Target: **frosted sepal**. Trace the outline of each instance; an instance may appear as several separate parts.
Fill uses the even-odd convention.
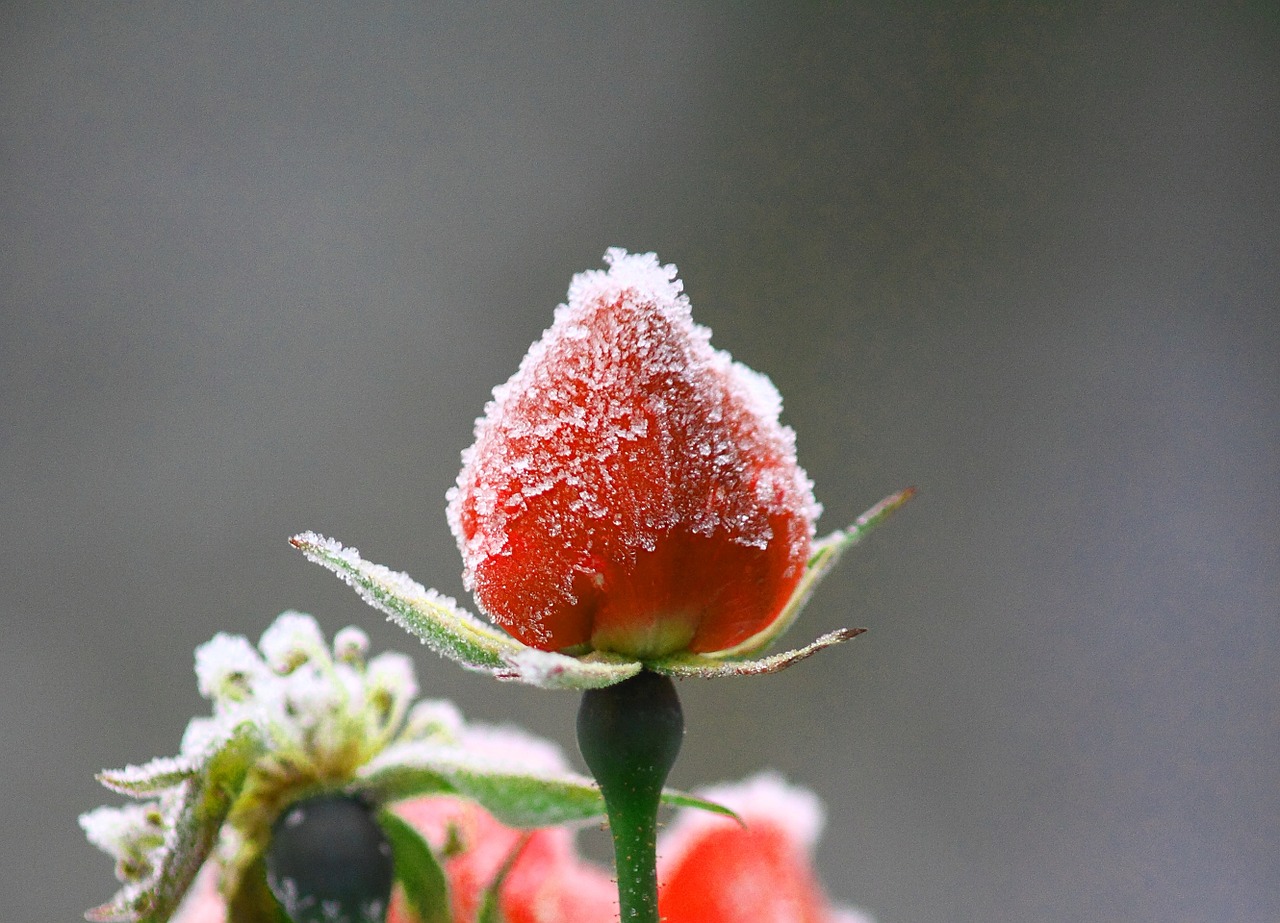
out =
[[[329,569],[351,586],[365,601],[441,655],[469,669],[489,674],[501,680],[521,682],[544,688],[595,688],[620,682],[642,669],[638,662],[597,655],[581,658],[531,649],[485,623],[459,607],[452,599],[422,586],[407,575],[364,560],[356,550],[310,531],[291,537],[290,542],[310,560]]]
[[[688,653],[661,659],[645,665],[654,672],[677,678],[691,677],[708,678],[759,675],[777,672],[811,656],[819,651],[858,636],[866,632],[865,628],[839,629],[826,634],[804,647],[763,657],[729,660],[718,657]]]

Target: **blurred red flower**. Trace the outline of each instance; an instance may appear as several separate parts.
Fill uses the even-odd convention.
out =
[[[778,422],[781,399],[770,381],[709,346],[709,331],[694,324],[674,266],[660,266],[655,255],[608,251],[609,270],[578,274],[552,325],[528,352],[515,376],[493,393],[449,500],[448,517],[463,554],[465,580],[484,610],[519,641],[542,650],[606,650],[645,660],[682,651],[709,653],[736,647],[775,621],[803,573],[818,512],[811,485],[795,458],[793,432]]]
[[[699,811],[683,811],[659,841],[660,912],[665,923],[728,923],[733,920],[754,923],[871,923],[868,917],[851,909],[833,907],[819,884],[812,863],[812,853],[823,824],[823,807],[812,793],[788,785],[776,775],[764,774],[744,782],[705,790],[699,794],[734,809],[743,820],[742,825],[721,816]]]

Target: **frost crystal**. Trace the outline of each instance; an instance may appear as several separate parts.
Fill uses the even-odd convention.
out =
[[[307,615],[291,611],[281,614],[264,633],[259,643],[259,647],[271,668],[277,673],[286,674],[309,660],[324,659],[328,656],[325,642],[318,625],[313,618]]]
[[[196,672],[199,691],[205,697],[219,703],[242,701],[252,697],[255,687],[265,678],[266,668],[249,642],[244,637],[220,633],[201,647],[196,652]]]

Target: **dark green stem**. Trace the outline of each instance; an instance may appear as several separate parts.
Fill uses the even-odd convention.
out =
[[[658,923],[656,860],[657,816],[662,789],[679,752],[684,732],[682,709],[674,686],[670,678],[646,671],[619,684],[585,692],[578,712],[577,731],[580,751],[602,790],[614,843],[621,914],[625,923]]]

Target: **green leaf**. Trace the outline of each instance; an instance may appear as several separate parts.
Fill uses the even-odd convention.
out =
[[[666,788],[662,793],[661,802],[668,807],[679,808],[689,808],[701,810],[727,817],[739,822],[743,823],[737,813],[725,806],[682,791]]]
[[[180,903],[217,840],[222,824],[243,787],[248,770],[262,748],[255,725],[247,722],[238,726],[204,761],[197,772],[181,784],[179,806],[172,820],[173,828],[156,873],[142,885],[126,887],[110,902],[86,913],[86,918],[92,921],[130,920],[139,923],[166,923]]]
[[[308,559],[331,570],[355,590],[370,605],[386,614],[390,620],[419,638],[434,651],[466,667],[502,679],[547,688],[594,688],[621,682],[643,669],[641,663],[598,653],[582,658],[531,649],[460,608],[455,601],[423,586],[408,576],[362,559],[357,550],[309,531],[292,537],[289,542],[304,553]]]
[[[401,627],[413,634],[438,653],[472,669],[492,673],[506,666],[503,655],[516,653],[521,645],[487,625],[456,605],[455,601],[422,586],[407,575],[364,560],[356,548],[347,548],[335,541],[311,532],[305,532],[291,538],[290,543],[303,552],[308,559],[329,569],[351,586],[368,604],[380,610]]]
[[[575,773],[523,772],[493,758],[461,748],[425,743],[406,743],[390,747],[360,771],[361,787],[382,804],[430,794],[450,794],[472,799],[505,824],[515,827],[538,828],[605,817],[604,799],[595,781]],[[677,807],[695,807],[736,818],[728,809],[680,791],[665,789],[662,802]]]
[[[361,788],[383,803],[432,794],[458,795],[477,802],[502,822],[516,827],[540,827],[604,816],[604,804],[598,789],[590,779],[571,773],[558,774],[525,772],[494,759],[457,747],[426,743],[405,743],[389,748],[360,770]]]
[[[492,773],[460,763],[444,770],[456,793],[478,803],[501,822],[514,827],[538,828],[604,816],[604,802],[596,785],[584,776],[573,779],[549,778],[512,773]]]
[[[378,822],[390,841],[394,855],[395,877],[402,887],[408,906],[417,919],[417,923],[451,923],[451,907],[446,874],[428,844],[415,829],[394,813],[384,809],[378,813]]]
[[[198,768],[182,758],[165,757],[152,760],[141,766],[129,766],[119,770],[104,770],[96,776],[97,780],[111,790],[137,798],[147,798],[180,784],[198,772]]]

